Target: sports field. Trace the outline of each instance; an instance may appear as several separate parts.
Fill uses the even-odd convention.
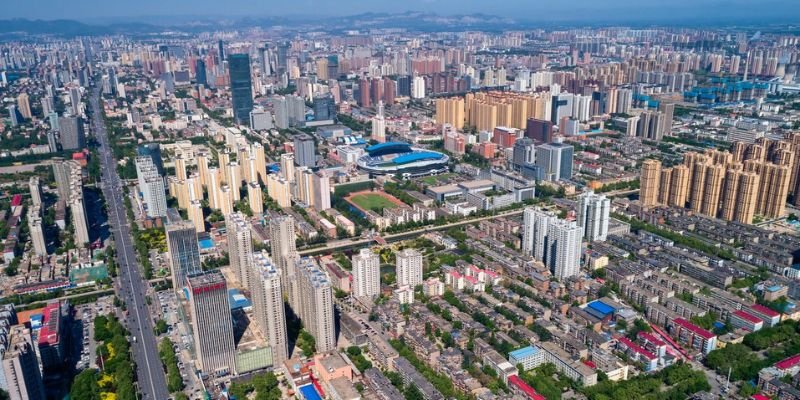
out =
[[[358,192],[346,197],[346,200],[364,211],[371,210],[379,213],[386,208],[393,208],[404,205],[404,203],[390,195],[384,192],[371,192],[368,191],[364,192]]]

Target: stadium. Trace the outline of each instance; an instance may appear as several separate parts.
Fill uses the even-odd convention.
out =
[[[367,153],[357,160],[357,165],[362,169],[374,174],[401,174],[405,177],[413,177],[446,172],[449,159],[447,155],[438,152],[412,147],[409,143],[397,142],[388,142],[371,146],[366,148]]]

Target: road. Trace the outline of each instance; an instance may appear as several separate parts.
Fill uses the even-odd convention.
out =
[[[396,241],[418,236],[428,232],[444,230],[454,227],[476,223],[480,221],[521,214],[525,211],[521,208],[496,214],[489,216],[469,219],[437,226],[429,226],[414,230],[405,232],[383,235],[381,237],[388,242]],[[297,252],[301,255],[313,255],[338,251],[354,247],[362,247],[374,241],[371,237],[367,239],[345,239],[329,242],[324,246],[304,249]]]
[[[146,291],[149,286],[148,281],[144,279],[136,262],[136,256],[124,206],[122,186],[116,168],[117,164],[108,145],[108,136],[102,118],[99,102],[99,86],[94,86],[90,101],[93,113],[92,122],[96,138],[100,145],[99,154],[102,173],[103,193],[108,206],[109,222],[114,239],[119,267],[119,277],[116,283],[121,297],[125,302],[128,311],[127,326],[135,339],[131,344],[137,369],[138,385],[144,399],[159,400],[167,400],[169,396],[161,362],[158,355],[156,339],[153,330],[153,319],[146,304]]]

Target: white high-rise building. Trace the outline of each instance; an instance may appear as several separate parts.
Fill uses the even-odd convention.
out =
[[[30,332],[23,324],[7,327],[4,337],[4,350],[0,364],[2,368],[0,372],[4,377],[5,389],[8,393],[8,398],[12,400],[46,400],[40,369],[38,353]]]
[[[372,126],[371,139],[383,144],[386,140],[386,123],[384,117],[383,102],[379,101],[376,115],[372,119]]]
[[[300,300],[299,314],[304,327],[315,339],[317,352],[326,352],[336,348],[336,339],[334,319],[333,289],[330,280],[325,272],[321,270],[312,258],[305,257],[296,260],[296,265],[298,277],[298,286],[300,293]]]
[[[425,81],[423,77],[419,76],[414,76],[412,82],[411,97],[415,99],[419,99],[424,98],[426,94],[425,91]]]
[[[353,285],[352,292],[355,297],[374,297],[380,295],[380,259],[378,255],[372,252],[368,247],[360,250],[358,254],[353,255],[352,260]]]
[[[41,206],[42,202],[42,194],[41,189],[40,180],[38,176],[32,176],[29,181],[29,187],[33,206]]]
[[[153,218],[166,216],[167,204],[164,184],[164,180],[159,174],[156,166],[153,162],[151,157],[145,156],[138,156],[135,160],[139,187],[146,210],[147,215]]]
[[[312,178],[314,188],[313,199],[313,205],[318,211],[323,211],[331,208],[331,200],[330,181],[328,175],[323,171],[317,171]]]
[[[522,249],[524,253],[532,256],[546,265],[556,278],[563,279],[577,274],[580,266],[582,229],[574,222],[558,219],[554,213],[537,208],[532,207],[525,209],[523,216],[523,234]]]
[[[412,288],[422,283],[423,279],[423,257],[421,253],[414,249],[404,249],[396,254],[396,277],[398,287],[406,285]]]
[[[582,230],[575,222],[557,219],[548,223],[547,244],[547,265],[553,275],[560,280],[573,276],[578,274],[580,268],[581,250],[581,236]]]
[[[251,270],[253,249],[252,248],[252,238],[249,224],[244,215],[239,212],[226,215],[226,220],[227,238],[229,253],[230,266],[238,280],[244,288],[251,290]]]
[[[549,223],[557,218],[552,212],[546,211],[538,208],[530,207],[524,210],[523,217],[523,232],[522,249],[523,253],[531,256],[535,259],[544,262],[546,257],[546,239]]]
[[[271,348],[274,365],[279,365],[288,358],[288,341],[280,272],[275,266],[265,250],[252,255],[253,265],[251,288],[255,321]]]
[[[590,190],[578,196],[576,213],[578,225],[583,229],[583,237],[590,242],[595,241],[605,241],[608,234],[610,215],[610,200],[603,195],[596,194]]]

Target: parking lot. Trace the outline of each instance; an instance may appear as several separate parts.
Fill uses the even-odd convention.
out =
[[[182,319],[180,315],[187,315],[189,310],[185,302],[179,302],[174,291],[171,289],[157,292],[152,306],[158,309],[152,314],[157,315],[167,323],[167,332],[156,339],[160,343],[166,336],[170,339],[178,359],[178,365],[185,387],[183,391],[192,399],[204,399],[204,391],[203,386],[196,373],[192,352],[193,338],[188,326]]]

